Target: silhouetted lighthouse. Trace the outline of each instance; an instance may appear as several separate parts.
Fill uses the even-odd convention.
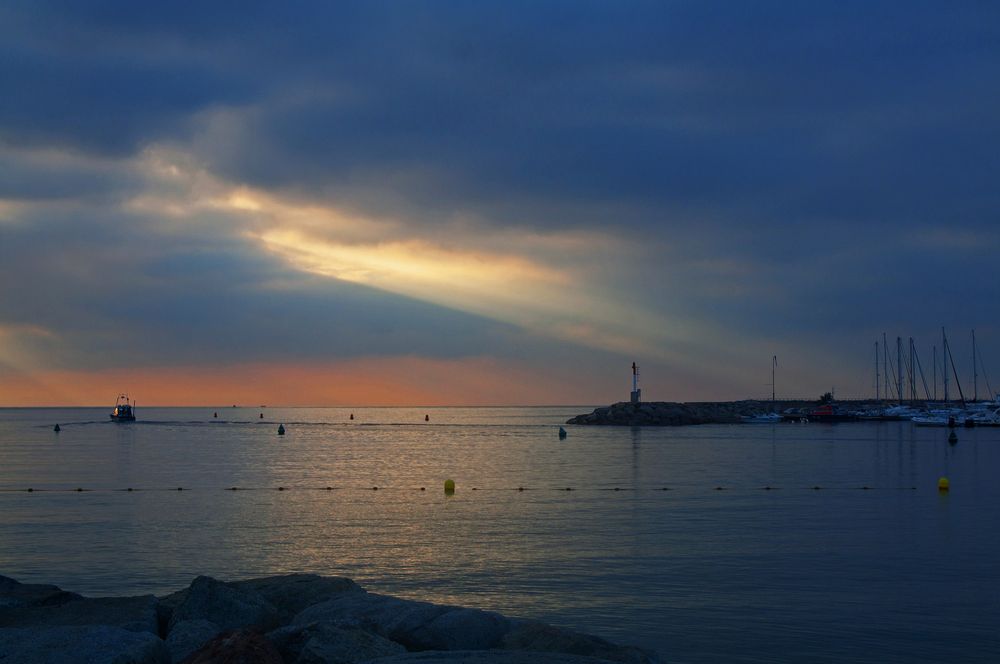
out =
[[[630,397],[631,403],[640,403],[641,391],[638,386],[638,369],[635,362],[632,363],[632,389]]]

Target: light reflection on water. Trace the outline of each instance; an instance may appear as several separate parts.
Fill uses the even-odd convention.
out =
[[[471,605],[554,622],[659,650],[668,661],[992,661],[999,650],[1000,576],[994,565],[1000,546],[995,524],[1000,523],[1000,429],[959,430],[960,444],[950,447],[943,429],[915,429],[909,423],[638,428],[570,427],[568,440],[558,441],[557,426],[585,408],[521,409],[264,409],[217,410],[148,408],[134,425],[110,424],[105,409],[0,410],[0,490],[0,515],[0,573],[92,594],[163,593],[181,588],[200,572],[228,579],[296,570],[351,576],[370,589],[423,599]],[[934,488],[939,475],[949,475],[954,490],[943,497]],[[444,478],[454,478],[459,490],[450,498],[441,491]],[[277,422],[286,424],[288,435],[276,436]]]

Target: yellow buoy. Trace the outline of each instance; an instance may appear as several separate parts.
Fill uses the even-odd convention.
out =
[[[444,490],[446,494],[453,494],[455,491],[455,482],[451,479],[447,479],[444,483]]]
[[[938,481],[938,491],[945,492],[949,491],[950,486],[948,478],[942,476]]]

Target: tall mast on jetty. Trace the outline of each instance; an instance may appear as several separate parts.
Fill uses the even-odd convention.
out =
[[[774,403],[776,399],[775,394],[775,369],[777,365],[777,359],[775,354],[772,358],[772,384],[771,382],[772,390],[772,403]]]
[[[631,403],[640,403],[641,391],[638,387],[638,369],[637,365],[634,361],[632,364],[632,391],[630,397]]]

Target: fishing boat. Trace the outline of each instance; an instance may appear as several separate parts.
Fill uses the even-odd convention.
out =
[[[129,399],[128,394],[120,394],[116,400],[116,404],[110,415],[111,420],[115,422],[129,422],[136,420],[133,409],[134,405]]]

